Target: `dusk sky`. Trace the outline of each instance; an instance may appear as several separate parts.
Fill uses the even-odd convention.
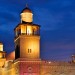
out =
[[[50,60],[55,61],[53,60],[62,61],[67,61],[71,60],[71,55],[74,54],[75,54],[75,0],[0,0],[0,41],[3,42],[4,46],[4,50],[8,53],[12,52],[14,49],[14,28],[18,25],[16,24],[20,23],[20,15],[21,11],[25,8],[26,3],[27,3],[29,7],[33,12],[34,16],[34,20],[33,23],[41,25],[41,58],[44,59]]]

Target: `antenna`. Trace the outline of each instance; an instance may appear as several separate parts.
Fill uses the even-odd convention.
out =
[[[28,4],[26,2],[26,6],[28,9]]]

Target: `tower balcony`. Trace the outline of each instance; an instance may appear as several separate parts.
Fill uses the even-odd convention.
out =
[[[27,33],[20,33],[19,35],[15,36],[15,39],[22,35],[33,36],[40,36],[40,34],[35,34],[29,33],[31,34]]]
[[[35,36],[40,36],[40,26],[35,24],[19,24],[15,29],[15,35],[16,39],[19,35],[23,35],[32,36],[30,35]]]

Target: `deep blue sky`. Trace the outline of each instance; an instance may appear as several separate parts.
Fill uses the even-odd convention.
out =
[[[71,55],[74,54],[75,54],[75,0],[0,0],[0,41],[3,42],[4,46],[4,50],[8,52],[6,53],[9,53],[14,50],[14,29],[19,22],[20,24],[20,13],[25,7],[25,6],[27,2],[30,8],[33,12],[34,16],[34,23],[42,25],[41,26],[41,58],[43,59],[56,60],[67,61],[71,59]]]

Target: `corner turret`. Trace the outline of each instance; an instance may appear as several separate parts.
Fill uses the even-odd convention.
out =
[[[0,42],[0,68],[4,67],[6,59],[6,53],[7,52],[3,51],[3,43]]]

